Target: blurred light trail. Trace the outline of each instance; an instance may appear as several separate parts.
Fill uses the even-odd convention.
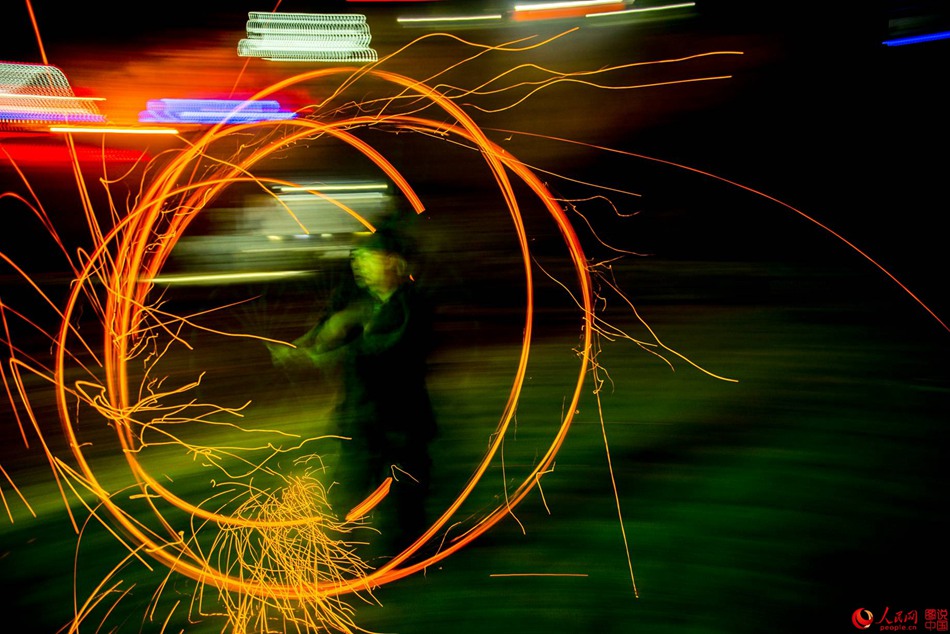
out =
[[[296,185],[277,185],[273,187],[274,191],[285,193],[307,192],[318,191],[327,193],[331,192],[342,193],[369,192],[387,192],[389,188],[388,184],[383,182],[357,183],[324,183],[316,182],[314,183],[303,183]]]
[[[83,122],[100,123],[105,122],[105,116],[98,113],[89,112],[96,107],[93,101],[101,101],[101,98],[79,97],[42,96],[18,94],[6,92],[0,92],[0,123],[47,123],[51,121],[70,122]]]
[[[252,102],[241,100],[215,99],[164,99],[149,100],[145,110],[140,113],[139,121],[145,123],[155,122],[208,124],[221,123],[244,123],[260,121],[289,119],[296,116],[295,112],[282,110],[279,102],[275,100]]]
[[[630,3],[611,0],[594,5],[595,10],[591,10],[591,5],[583,3],[550,3],[517,5],[513,11],[481,14],[476,13],[408,16],[397,17],[397,23],[409,27],[421,27],[441,25],[454,28],[467,27],[479,28],[492,24],[516,22],[530,22],[535,20],[583,17],[612,24],[627,23],[629,19],[677,11],[694,7],[696,2],[683,2],[638,8],[627,8]]]
[[[76,96],[68,80],[62,70],[55,66],[9,62],[0,62],[0,124],[9,123],[19,126],[47,123],[51,121],[100,123],[106,120],[95,105],[101,98]]]
[[[389,494],[393,480],[393,477],[386,477],[383,481],[366,499],[349,510],[345,517],[346,521],[355,521],[364,517],[375,507]]]
[[[900,37],[883,41],[884,45],[893,47],[917,44],[948,39],[950,39],[950,31],[943,31],[934,33]]]
[[[174,128],[160,127],[130,126],[79,126],[59,125],[49,127],[49,131],[55,133],[80,133],[103,134],[122,134],[145,135],[176,135],[180,132]]]
[[[615,12],[625,8],[626,2],[615,0],[576,0],[561,2],[544,2],[532,4],[518,4],[514,6],[512,17],[515,21],[522,21],[556,19],[579,17],[598,12]]]
[[[357,202],[369,202],[378,203],[384,201],[387,197],[384,193],[377,191],[373,191],[361,192],[357,191],[353,192],[342,191],[334,194],[333,199],[339,201],[347,201],[351,204]],[[288,193],[282,193],[277,196],[279,200],[286,202],[314,201],[314,194],[319,192],[328,193],[333,190],[321,188],[302,188]]]
[[[397,23],[408,25],[424,25],[444,23],[450,23],[454,24],[465,23],[494,22],[503,19],[505,15],[498,13],[491,14],[454,15],[432,16],[423,16],[415,17],[401,16],[397,18]]]
[[[161,274],[157,276],[140,280],[145,283],[152,283],[164,285],[211,285],[280,280],[309,277],[313,275],[312,271],[261,271],[257,272],[231,273],[204,274],[200,275],[174,274]]]
[[[585,16],[589,18],[610,17],[629,15],[636,15],[688,8],[694,7],[696,2],[683,2],[664,5],[639,8],[624,9],[620,10],[590,13]]]
[[[369,47],[372,35],[364,15],[352,14],[263,13],[259,12],[250,12],[247,24],[247,37],[238,42],[238,55],[242,57],[258,57],[273,61],[346,62],[372,62],[377,60],[376,51]]]
[[[76,162],[82,165],[93,165],[100,166],[104,163],[108,165],[142,163],[148,162],[151,158],[148,153],[140,150],[84,145],[75,145],[71,148],[62,143],[60,139],[51,139],[19,138],[0,134],[0,163],[9,163],[19,166],[66,166]]]

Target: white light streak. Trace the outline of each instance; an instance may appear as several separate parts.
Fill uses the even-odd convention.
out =
[[[59,68],[47,65],[0,62],[0,120],[18,125],[34,126],[38,124],[44,125],[51,120],[98,123],[105,122],[95,103],[103,98],[77,97],[64,73]]]
[[[618,0],[574,0],[572,1],[539,3],[515,5],[514,10],[517,12],[540,11],[579,8],[585,8],[608,5],[619,4]]]
[[[376,51],[370,48],[371,34],[365,16],[356,14],[323,14],[250,12],[247,24],[247,38],[240,40],[237,49],[238,55],[244,57],[256,57],[274,61],[353,62],[372,62],[377,60]]]
[[[427,16],[419,17],[397,17],[397,23],[415,24],[420,23],[464,22],[486,21],[501,20],[504,16],[501,14],[486,14],[484,15],[473,15],[443,16],[431,17]]]

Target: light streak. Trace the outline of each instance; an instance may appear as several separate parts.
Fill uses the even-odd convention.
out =
[[[75,146],[71,149],[58,142],[42,141],[17,140],[5,143],[0,154],[0,162],[21,167],[36,165],[69,165],[75,161],[84,165],[95,164],[98,168],[104,161],[111,165],[145,163],[150,159],[148,154],[139,150],[115,148],[92,147],[88,145]]]
[[[323,14],[250,12],[247,24],[247,37],[238,42],[237,55],[244,57],[259,57],[273,61],[368,62],[376,61],[378,55],[369,45],[371,41],[371,33],[364,14]]]
[[[385,498],[389,494],[393,478],[388,476],[365,500],[354,507],[345,516],[346,521],[350,522],[359,520],[363,518]]]
[[[149,283],[168,285],[214,285],[224,283],[235,283],[268,281],[309,277],[313,273],[309,271],[260,271],[261,272],[225,273],[196,275],[182,274],[168,274],[140,280]]]
[[[0,91],[0,98],[14,100],[27,101],[31,99],[40,98],[53,102],[59,101],[72,103],[77,102],[84,103],[89,102],[104,101],[104,98],[98,97],[83,97],[60,95],[40,95],[21,93],[16,93],[4,91]]]
[[[397,18],[397,23],[404,24],[454,23],[467,23],[485,21],[490,22],[500,20],[504,18],[503,14],[483,14],[479,15],[461,15],[429,16],[409,16],[411,17],[402,16]]]
[[[387,183],[379,182],[377,183],[315,183],[309,184],[303,183],[296,185],[276,185],[273,190],[283,193],[320,191],[327,193],[372,192],[386,192],[390,189]]]
[[[56,66],[8,62],[0,62],[0,122],[27,124],[48,121],[69,121],[104,122],[105,118],[98,110],[96,103],[100,98],[77,97],[63,71]]]
[[[594,19],[601,17],[644,14],[687,8],[691,8],[695,6],[695,2],[684,2],[682,3],[673,3],[666,5],[633,8],[614,11],[606,11],[587,14],[586,17]]]
[[[533,4],[525,4],[515,5],[512,16],[512,20],[519,21],[558,19],[587,16],[592,13],[605,12],[611,12],[622,10],[625,6],[625,2],[614,0],[577,0],[562,2],[548,2]]]
[[[4,92],[21,94],[33,96],[69,97],[76,98],[69,82],[62,70],[58,67],[46,64],[41,65],[15,62],[0,62],[0,86],[4,86]]]
[[[39,26],[36,20],[35,14],[32,7],[32,0],[26,0],[26,4],[31,24],[36,35],[39,50],[41,58],[44,64],[47,64],[48,60],[46,54],[40,34]]]
[[[884,45],[894,47],[917,44],[948,39],[950,39],[950,31],[942,31],[933,33],[907,36],[889,39],[883,42]]]
[[[541,2],[526,4],[517,4],[513,7],[515,11],[546,11],[564,9],[584,9],[600,7],[607,5],[615,5],[624,3],[616,0],[568,0],[560,2]]]
[[[292,118],[296,116],[295,112],[282,110],[279,102],[272,100],[253,102],[238,100],[208,99],[166,99],[148,100],[146,110],[139,114],[139,122],[193,123],[202,124],[227,123],[244,123],[269,120],[279,120]]]
[[[81,126],[57,125],[49,127],[49,131],[55,133],[121,134],[146,135],[177,135],[181,132],[175,128],[161,127],[133,126]]]
[[[369,191],[366,193],[334,193],[333,198],[338,201],[361,202],[376,202],[387,199],[386,195],[380,192]],[[302,187],[296,189],[299,193],[283,193],[278,195],[279,199],[286,202],[301,201],[313,201],[318,191],[325,194],[331,191],[324,188],[308,188]]]

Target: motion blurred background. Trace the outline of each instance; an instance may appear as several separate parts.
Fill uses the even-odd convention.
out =
[[[875,630],[914,610],[922,630],[926,611],[950,608],[946,573],[947,328],[945,200],[949,39],[897,45],[896,38],[950,30],[948,11],[940,2],[835,2],[833,7],[734,1],[631,4],[640,13],[514,21],[513,3],[393,2],[279,3],[216,2],[70,7],[35,0],[32,7],[43,43],[41,50],[24,2],[6,8],[11,33],[0,42],[0,62],[47,63],[63,69],[77,95],[100,97],[99,109],[113,124],[133,124],[152,98],[240,98],[317,64],[270,62],[236,56],[249,11],[363,13],[372,31],[372,46],[392,72],[468,89],[528,62],[564,73],[727,51],[738,53],[626,68],[598,78],[625,90],[568,82],[537,92],[511,107],[512,93],[461,101],[490,138],[537,171],[568,208],[592,265],[623,292],[601,285],[603,320],[640,341],[654,336],[678,353],[660,358],[623,336],[605,336],[569,436],[543,486],[489,533],[434,568],[377,590],[378,604],[356,602],[356,624],[375,632],[847,632],[856,609],[872,611]],[[521,253],[501,198],[481,181],[478,156],[438,141],[377,133],[371,142],[403,171],[428,208],[412,225],[421,246],[419,275],[440,303],[430,385],[442,432],[432,448],[437,480],[429,511],[447,508],[484,451],[508,394],[522,339],[525,287]],[[269,198],[235,187],[210,206],[176,248],[164,287],[168,301],[189,311],[257,296],[239,310],[210,313],[204,326],[292,338],[313,321],[327,292],[344,272],[352,226],[311,202],[297,210],[313,232],[305,237],[274,214]],[[9,407],[4,408],[1,488],[11,521],[0,524],[0,570],[5,608],[29,624],[24,631],[56,632],[123,553],[101,528],[78,541],[36,442],[25,448]],[[506,442],[508,474],[494,467],[466,522],[496,502],[506,479],[530,466],[549,443],[576,378],[579,315],[561,282],[572,278],[566,248],[541,209],[525,208],[538,282],[538,321],[516,435]],[[330,395],[308,376],[287,376],[271,368],[264,347],[195,335],[194,353],[171,355],[163,369],[176,378],[207,372],[200,397],[260,403],[255,415],[304,435],[322,427]],[[71,250],[90,243],[74,175],[52,136],[0,127],[0,192],[37,193]],[[405,209],[405,202],[362,163],[316,142],[284,153],[261,168],[270,175],[344,186],[370,218]],[[140,157],[180,151],[182,140],[110,138],[111,163],[94,140],[83,172],[96,208],[107,220],[110,199],[98,179],[108,171],[112,203],[122,210],[136,198]],[[64,297],[71,279],[43,229],[12,197],[5,197],[0,251],[22,264],[54,299]],[[222,631],[220,619],[146,618],[159,576],[131,567],[124,574],[137,585],[102,631]],[[51,331],[58,321],[12,270],[2,270],[2,299]],[[302,108],[327,98],[333,83],[312,83],[280,92],[283,107]],[[48,359],[50,343],[30,327],[12,323],[13,339],[38,359]],[[551,43],[523,53],[494,51],[453,69],[476,51],[466,44],[532,43],[557,36]],[[59,424],[42,380],[34,380],[39,418],[55,444]],[[303,273],[277,282],[222,282],[218,275],[266,271]],[[201,463],[157,465],[182,483],[206,484]],[[168,615],[175,600],[189,601],[187,584],[172,582],[153,614]],[[463,23],[444,20],[460,13],[502,17]],[[37,516],[24,507],[10,484],[18,486]]]

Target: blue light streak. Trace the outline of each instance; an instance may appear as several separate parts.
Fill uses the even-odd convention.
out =
[[[950,39],[950,31],[936,32],[938,33],[909,36],[886,40],[882,43],[887,46],[898,46],[909,45],[946,39]]]
[[[183,123],[202,124],[231,123],[245,123],[274,120],[284,120],[294,118],[296,113],[283,110],[278,102],[270,100],[260,101],[206,99],[158,99],[148,101],[146,110],[139,114],[139,122]]]

